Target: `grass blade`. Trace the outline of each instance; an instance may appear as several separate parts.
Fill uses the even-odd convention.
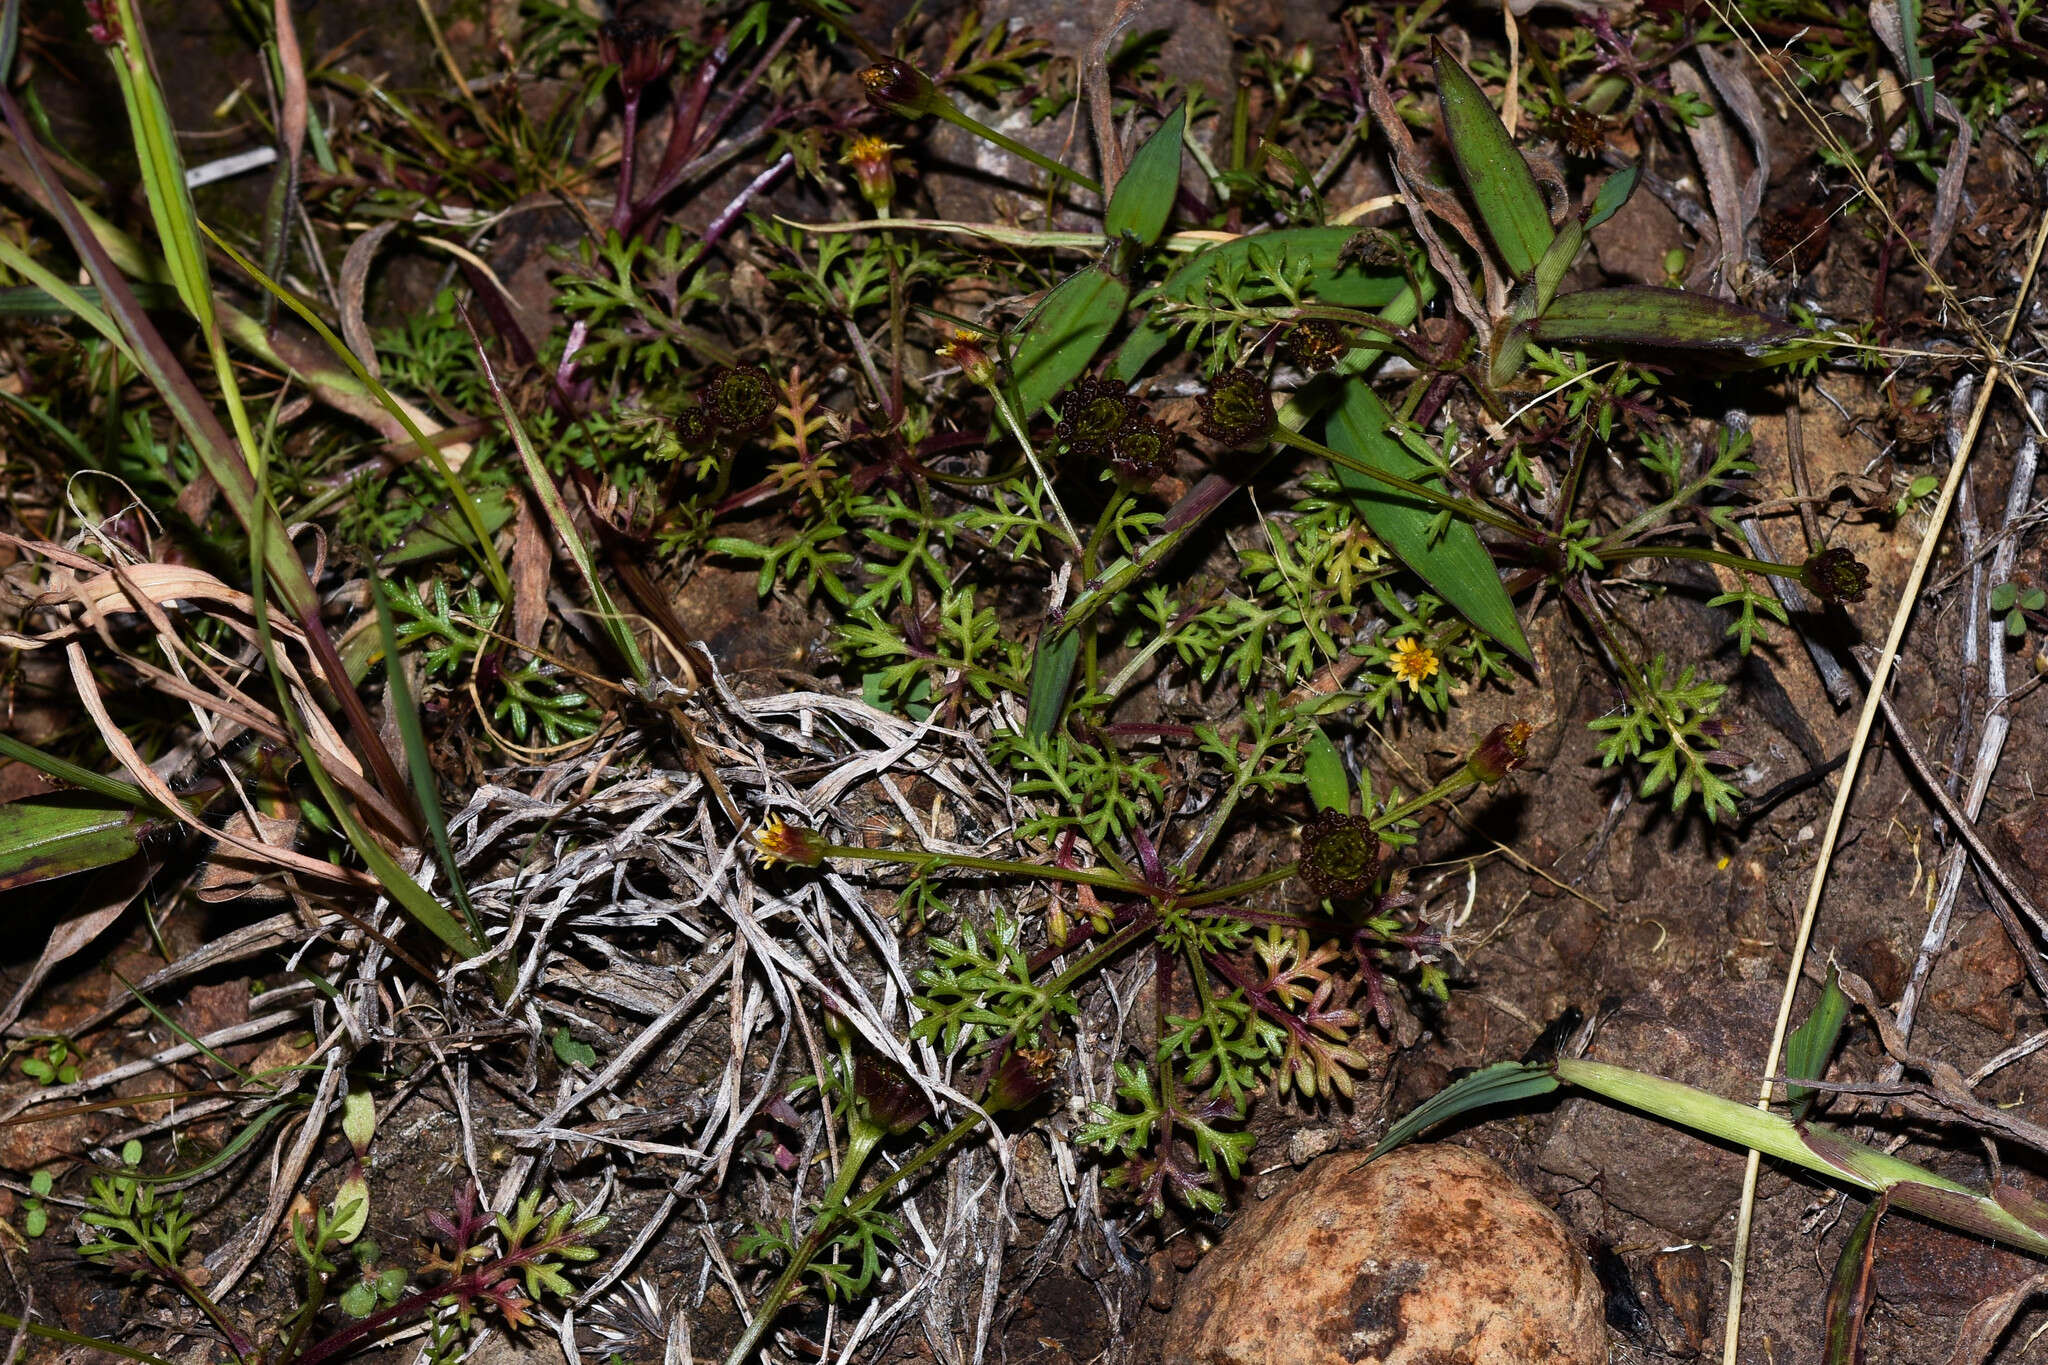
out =
[[[335,357],[404,430],[431,465],[450,494],[475,552],[500,600],[510,601],[512,594],[509,577],[493,543],[479,504],[447,461],[445,454],[420,428],[409,411],[366,368],[344,341],[314,312],[229,243],[201,225],[209,239],[255,281],[314,330]]]
[[[1156,243],[1169,220],[1179,187],[1187,109],[1185,104],[1170,115],[1135,154],[1113,194],[1105,215],[1105,230],[1112,239],[1128,236],[1147,249]]]
[[[1481,1069],[1449,1085],[1390,1126],[1367,1160],[1376,1159],[1436,1125],[1474,1110],[1555,1091],[1560,1081],[1549,1067],[1512,1062],[1499,1062]]]
[[[1882,1195],[1871,1203],[1854,1227],[1839,1257],[1827,1299],[1824,1335],[1824,1365],[1864,1365],[1864,1330],[1873,1299],[1872,1275],[1875,1247],[1874,1232],[1889,1206],[1889,1198]]]
[[[1544,255],[1553,238],[1550,218],[1533,176],[1485,94],[1439,40],[1433,48],[1445,132],[1462,179],[1488,235],[1511,273],[1518,279],[1527,275]]]
[[[631,633],[603,585],[589,549],[574,526],[573,520],[558,488],[512,408],[489,360],[480,337],[465,311],[463,319],[489,387],[523,463],[529,481],[552,526],[568,550],[586,586],[607,637],[641,689],[651,686],[653,676]]]
[[[1809,1015],[1789,1037],[1786,1046],[1786,1075],[1794,1081],[1817,1079],[1823,1076],[1847,1018],[1849,1001],[1840,988],[1835,967],[1830,964],[1822,994]],[[1809,1087],[1793,1084],[1787,1086],[1787,1098],[1794,1120],[1806,1118],[1819,1093]]]
[[[134,785],[87,769],[27,744],[0,732],[0,755],[31,767],[57,780],[96,794],[112,802],[151,812],[159,809],[151,797]]]
[[[481,942],[484,933],[468,897],[462,875],[449,840],[420,716],[400,654],[389,601],[382,582],[372,579],[373,597],[386,666],[386,676],[393,713],[402,739],[415,795],[450,893],[472,935]]]
[[[1454,519],[1440,536],[1430,534],[1442,515],[1438,507],[1380,483],[1365,474],[1333,464],[1332,471],[1374,534],[1473,626],[1525,660],[1531,658],[1530,648],[1492,559],[1470,523]],[[1331,448],[1410,481],[1430,483],[1435,472],[1386,433],[1394,417],[1363,378],[1346,382],[1343,402],[1331,418],[1326,433]]]

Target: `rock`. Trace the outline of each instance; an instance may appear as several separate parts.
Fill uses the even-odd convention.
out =
[[[1929,1003],[1938,1009],[1961,1016],[2009,1038],[2016,1031],[2008,995],[2023,979],[2024,967],[1995,912],[1983,911],[1971,919],[1939,961],[1929,978]]]
[[[1913,1217],[1887,1217],[1880,1224],[1872,1267],[1872,1287],[1886,1303],[1944,1317],[1960,1316],[1986,1297],[2017,1287],[2040,1269],[2040,1264],[2023,1254]]]
[[[1688,1240],[1703,1240],[1739,1199],[1744,1158],[1672,1126],[1591,1100],[1567,1100],[1537,1159],[1543,1169],[1592,1188],[1615,1207]],[[1775,1014],[1779,986],[1770,981],[1741,982],[1689,977],[1656,981],[1602,1023],[1586,1056],[1697,1086],[1721,1095],[1753,1101]]]
[[[1456,1146],[1410,1146],[1369,1165],[1354,1151],[1318,1159],[1283,1194],[1243,1213],[1183,1287],[1167,1324],[1161,1359],[1187,1365],[1423,1365],[1605,1362],[1608,1347],[1598,1280],[1561,1221],[1489,1159]]]
[[[1659,286],[1666,282],[1665,255],[1670,249],[1684,245],[1677,216],[1651,193],[1638,190],[1614,216],[1590,234],[1601,270],[1623,282]]]
[[[2048,798],[2035,802],[2002,818],[1995,827],[1996,840],[2002,847],[2002,851],[2016,859],[2039,881],[2048,881]]]

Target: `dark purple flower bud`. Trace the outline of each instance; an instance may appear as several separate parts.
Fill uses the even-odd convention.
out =
[[[1197,398],[1203,433],[1230,447],[1250,449],[1261,446],[1268,440],[1277,422],[1267,381],[1249,369],[1236,368],[1219,375],[1208,393]]]
[[[1837,547],[1818,552],[1809,557],[1801,567],[1799,580],[1807,590],[1824,603],[1858,602],[1866,595],[1870,576],[1869,570],[1848,549]]]
[[[892,1136],[908,1132],[933,1117],[930,1105],[900,1067],[877,1054],[863,1051],[854,1066],[854,1089],[857,1100],[869,1121]]]
[[[905,118],[919,118],[930,112],[935,90],[931,80],[910,63],[898,58],[892,58],[861,70],[859,79],[868,102],[886,112]]]
[[[630,18],[608,21],[598,28],[598,49],[601,62],[619,67],[622,96],[629,102],[637,102],[648,85],[661,78],[669,68],[671,56],[668,46],[670,31],[661,24],[645,19]]]
[[[709,444],[717,433],[709,414],[701,405],[683,410],[673,418],[673,430],[677,441],[684,449],[693,451],[698,450]]]
[[[1057,1054],[1051,1050],[1022,1048],[1011,1040],[991,1062],[980,1099],[984,1108],[991,1113],[1020,1110],[1036,1102],[1050,1087],[1057,1073]]]
[[[1338,901],[1359,900],[1367,894],[1380,869],[1384,849],[1366,817],[1326,810],[1318,812],[1302,829],[1299,875],[1317,897]]]
[[[705,380],[700,390],[700,404],[717,428],[731,435],[744,435],[759,431],[771,421],[779,402],[778,388],[767,371],[757,366],[718,366]]]
[[[1481,743],[1468,760],[1468,772],[1478,781],[1487,785],[1497,784],[1511,771],[1521,766],[1526,756],[1528,739],[1535,727],[1524,720],[1497,725]]]

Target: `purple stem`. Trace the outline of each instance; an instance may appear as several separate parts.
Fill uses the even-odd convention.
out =
[[[707,249],[716,244],[738,219],[753,198],[768,187],[794,164],[793,153],[784,153],[779,159],[755,177],[707,227],[702,238],[702,246]]]

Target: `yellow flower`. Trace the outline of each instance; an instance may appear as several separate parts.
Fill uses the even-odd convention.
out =
[[[901,148],[871,134],[861,134],[852,138],[839,163],[852,168],[862,196],[872,205],[885,210],[894,197],[895,169],[891,154]]]
[[[890,144],[880,137],[868,134],[854,136],[840,159],[840,164],[854,166],[862,162],[877,163],[885,161],[890,153],[901,148],[896,144]]]
[[[765,866],[772,866],[778,862],[796,866],[817,866],[825,860],[827,845],[823,836],[809,829],[789,824],[778,817],[772,817],[751,836],[757,858]]]
[[[1413,692],[1419,692],[1423,684],[1439,671],[1439,659],[1432,649],[1419,643],[1412,637],[1405,637],[1395,642],[1391,668],[1397,680],[1406,683]]]

